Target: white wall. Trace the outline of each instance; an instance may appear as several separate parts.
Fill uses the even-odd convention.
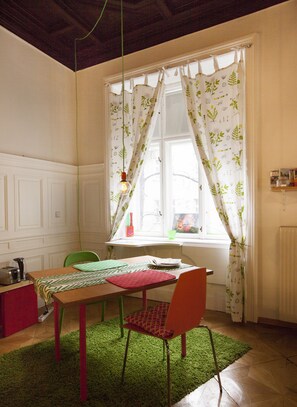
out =
[[[75,113],[75,90],[74,73],[6,30],[0,26],[0,82],[1,86],[0,97],[0,152],[70,164],[77,164],[76,150]]]

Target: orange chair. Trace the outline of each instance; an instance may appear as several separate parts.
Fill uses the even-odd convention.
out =
[[[161,339],[166,347],[167,359],[167,384],[168,406],[171,406],[171,389],[170,366],[170,351],[168,341],[169,340],[181,335],[181,353],[182,357],[186,357],[186,333],[194,328],[204,328],[208,329],[220,390],[222,393],[222,388],[217,361],[211,330],[206,325],[199,325],[204,314],[206,305],[206,268],[201,268],[193,271],[184,272],[179,278],[170,303],[161,303],[150,309],[133,313],[124,318],[126,322],[123,327],[129,330],[127,338],[122,375],[122,383],[124,383],[124,378],[127,359],[129,342],[131,331],[134,331]]]

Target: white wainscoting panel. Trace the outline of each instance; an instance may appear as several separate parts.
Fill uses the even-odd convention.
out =
[[[7,231],[7,208],[8,204],[7,189],[7,176],[3,174],[0,174],[0,231]]]
[[[64,260],[67,255],[71,250],[67,251],[66,250],[60,251],[62,250],[54,252],[53,252],[49,254],[49,268],[56,268],[61,267],[62,264],[63,266]]]
[[[21,231],[31,229],[37,229],[41,230],[43,226],[43,182],[42,178],[37,178],[33,176],[27,177],[15,175],[15,231]]]
[[[66,203],[68,210],[67,208],[66,217],[67,229],[70,233],[70,231],[78,231],[78,185],[77,178],[76,176],[74,180],[73,178],[69,180],[68,179],[67,188],[67,198]]]
[[[92,230],[97,230],[100,226],[101,217],[100,216],[100,179],[85,179],[81,181],[81,210],[82,214],[81,223],[81,227],[85,230],[91,229]]]
[[[62,266],[67,252],[79,249],[77,202],[77,166],[40,160],[0,153],[0,265],[10,265],[15,257],[24,257],[26,271],[31,271]]]
[[[43,246],[44,244],[44,239],[43,235],[38,237],[32,237],[34,238],[29,237],[24,239],[11,240],[9,243],[9,248],[14,252],[18,252],[24,250],[28,250],[38,248]]]
[[[27,255],[24,259],[24,268],[25,272],[30,272],[42,270],[44,269],[44,256],[42,255],[32,255],[32,254],[28,256]]]
[[[3,253],[8,252],[9,248],[9,243],[7,242],[0,242],[0,254]]]
[[[101,165],[95,165],[81,166],[79,170],[80,208],[80,227],[82,248],[87,248],[96,251],[102,259],[106,257],[106,247],[104,243],[106,240],[106,232],[107,218],[105,202],[106,196],[104,165],[100,164]]]
[[[89,232],[98,232],[105,229],[106,214],[105,212],[104,185],[105,187],[104,178],[104,169],[103,165],[92,165],[80,167],[80,176],[79,180],[80,192],[80,202],[81,224],[81,230]]]
[[[66,180],[58,180],[48,179],[48,194],[49,216],[49,227],[55,227],[57,226],[62,227],[66,227],[66,197],[67,185]]]

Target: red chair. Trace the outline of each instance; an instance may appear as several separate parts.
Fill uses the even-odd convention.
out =
[[[129,330],[127,338],[122,375],[122,383],[124,383],[124,378],[131,331],[148,335],[161,339],[166,347],[167,359],[167,384],[168,406],[171,406],[171,389],[170,366],[170,351],[168,341],[169,340],[181,335],[181,353],[182,357],[186,357],[186,333],[194,328],[206,328],[208,331],[214,359],[215,366],[219,384],[220,392],[222,392],[222,388],[217,361],[211,330],[206,325],[199,325],[204,314],[206,305],[206,268],[200,268],[192,271],[184,272],[179,278],[170,303],[161,303],[150,309],[133,313],[124,318],[126,322],[123,327]]]

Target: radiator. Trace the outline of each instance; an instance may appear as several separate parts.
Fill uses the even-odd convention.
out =
[[[280,286],[279,307],[279,319],[283,321],[289,321],[287,322],[297,323],[297,227],[282,226],[280,229],[280,281],[279,288]]]

